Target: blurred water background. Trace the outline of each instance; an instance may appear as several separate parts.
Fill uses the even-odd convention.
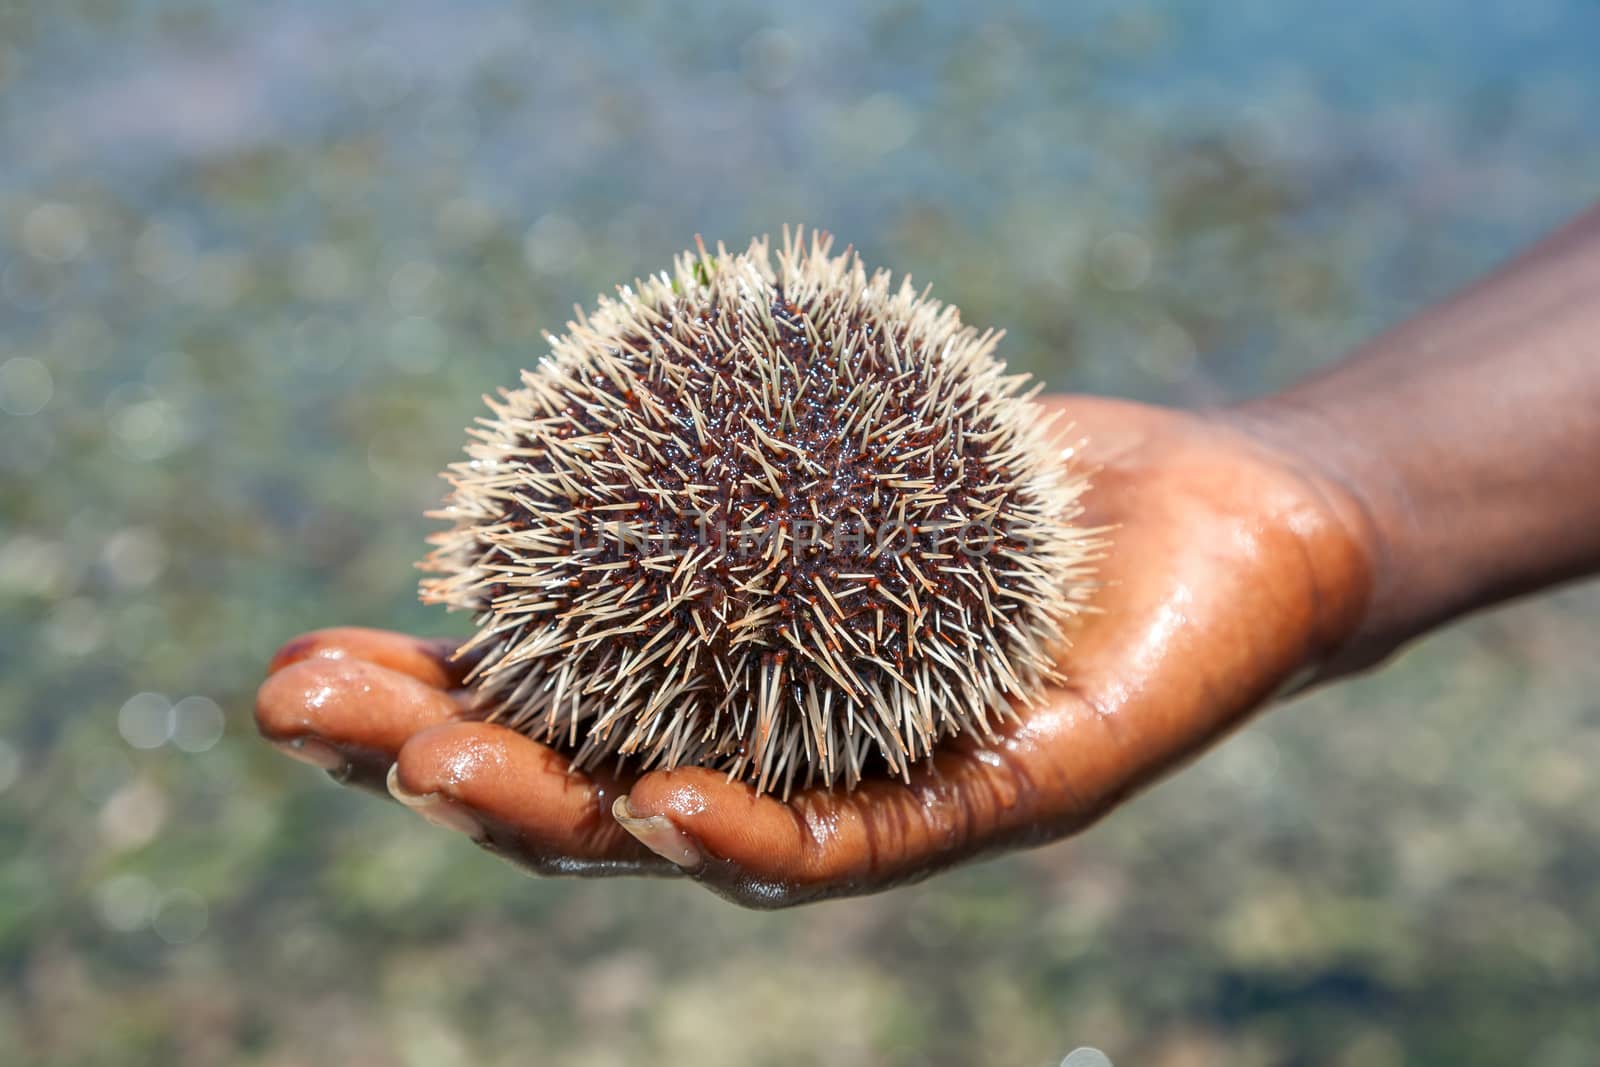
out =
[[[1200,404],[1277,388],[1454,288],[1600,195],[1600,7],[1582,0],[1111,3],[501,4],[13,1],[0,4],[0,1050],[15,1065],[1050,1064],[1086,1044],[1127,1065],[1593,1064],[1600,1040],[1600,594],[1581,588],[1472,622],[1409,652],[1385,672],[1284,708],[1076,842],[966,869],[909,890],[779,914],[746,914],[686,884],[533,881],[386,804],[343,792],[254,738],[250,698],[270,651],[296,631],[339,622],[458,634],[464,624],[416,604],[412,566],[480,395],[514,379],[579,300],[664,264],[697,233],[733,244],[791,221],[820,225],[960,304],[970,322],[1007,327],[1006,356],[1056,387]]]

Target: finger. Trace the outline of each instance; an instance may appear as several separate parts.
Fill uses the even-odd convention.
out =
[[[458,687],[470,665],[468,658],[452,660],[460,641],[450,638],[421,638],[396,632],[356,627],[340,627],[314,631],[295,638],[283,646],[272,659],[267,673],[275,673],[293,664],[311,659],[351,659],[364,660],[407,675],[435,688],[446,689]]]
[[[328,771],[343,782],[381,789],[387,770],[406,741],[418,731],[459,717],[464,709],[449,694],[408,674],[363,659],[315,657],[290,664],[269,676],[257,692],[256,717],[260,733],[290,755]]]
[[[960,745],[915,770],[909,782],[878,780],[864,782],[851,792],[810,789],[785,802],[711,770],[691,768],[643,775],[618,805],[620,821],[644,843],[713,888],[750,907],[775,907],[878,890],[923,876],[984,851],[1051,839],[1087,824],[1117,795],[1119,765],[1116,734],[1090,709],[1064,692],[1056,704],[1036,712],[994,745]]]
[[[537,872],[568,874],[670,873],[675,870],[628,835],[611,816],[611,806],[620,789],[610,776],[571,771],[566,757],[520,733],[495,723],[459,722],[430,728],[410,739],[400,751],[389,778],[390,793],[427,819],[468,835],[487,848]]]

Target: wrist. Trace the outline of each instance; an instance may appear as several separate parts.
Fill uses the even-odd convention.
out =
[[[1600,365],[1596,357],[1596,308],[1600,306],[1600,210],[1595,210],[1471,288],[1379,337],[1329,371],[1284,393],[1228,410],[1226,417],[1337,501],[1370,563],[1371,594],[1360,620],[1330,668],[1333,674],[1374,664],[1407,641],[1464,614],[1600,570],[1600,415]]]
[[[1287,473],[1299,480],[1319,510],[1319,521],[1297,524],[1308,562],[1316,573],[1323,640],[1305,671],[1310,682],[1324,681],[1368,668],[1384,660],[1405,639],[1395,635],[1389,604],[1407,597],[1399,587],[1406,569],[1397,565],[1396,526],[1390,517],[1404,512],[1404,485],[1374,452],[1373,441],[1336,410],[1290,393],[1245,402],[1222,410],[1220,419],[1267,451]]]

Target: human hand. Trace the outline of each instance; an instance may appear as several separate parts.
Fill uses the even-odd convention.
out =
[[[1357,630],[1371,591],[1375,547],[1358,498],[1311,460],[1251,432],[1244,418],[1207,416],[1090,397],[1058,397],[1041,403],[1062,411],[1073,427],[1064,447],[1085,440],[1073,461],[1093,474],[1083,523],[1115,527],[1092,613],[1076,624],[1060,659],[1069,681],[998,729],[998,743],[956,738],[903,780],[867,780],[852,792],[803,789],[785,802],[704,767],[631,776],[572,771],[558,752],[506,727],[474,720],[447,642],[352,628],[321,631],[293,640],[278,653],[258,697],[257,719],[265,737],[352,785],[380,786],[429,820],[466,833],[485,847],[540,874],[683,873],[744,905],[770,907],[881,890],[983,853],[1040,844],[1081,830],[1138,789],[1207,746],[1275,695],[1323,668]]]

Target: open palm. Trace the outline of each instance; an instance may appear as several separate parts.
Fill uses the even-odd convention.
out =
[[[382,787],[434,822],[468,833],[485,847],[543,874],[683,873],[746,905],[777,906],[886,888],[984,852],[1041,843],[1079,830],[1325,663],[1355,630],[1370,589],[1370,552],[1360,509],[1348,493],[1284,449],[1263,444],[1233,420],[1089,397],[1054,397],[1043,403],[1063,412],[1093,479],[1085,522],[1115,527],[1093,613],[1076,625],[1060,658],[1069,682],[1001,728],[997,744],[958,738],[904,781],[870,779],[851,792],[810,789],[783,802],[712,770],[685,768],[633,777],[571,771],[561,753],[507,728],[474,720],[450,643],[363,629],[326,629],[295,639],[280,651],[258,696],[257,721],[267,738],[352,784]]]

